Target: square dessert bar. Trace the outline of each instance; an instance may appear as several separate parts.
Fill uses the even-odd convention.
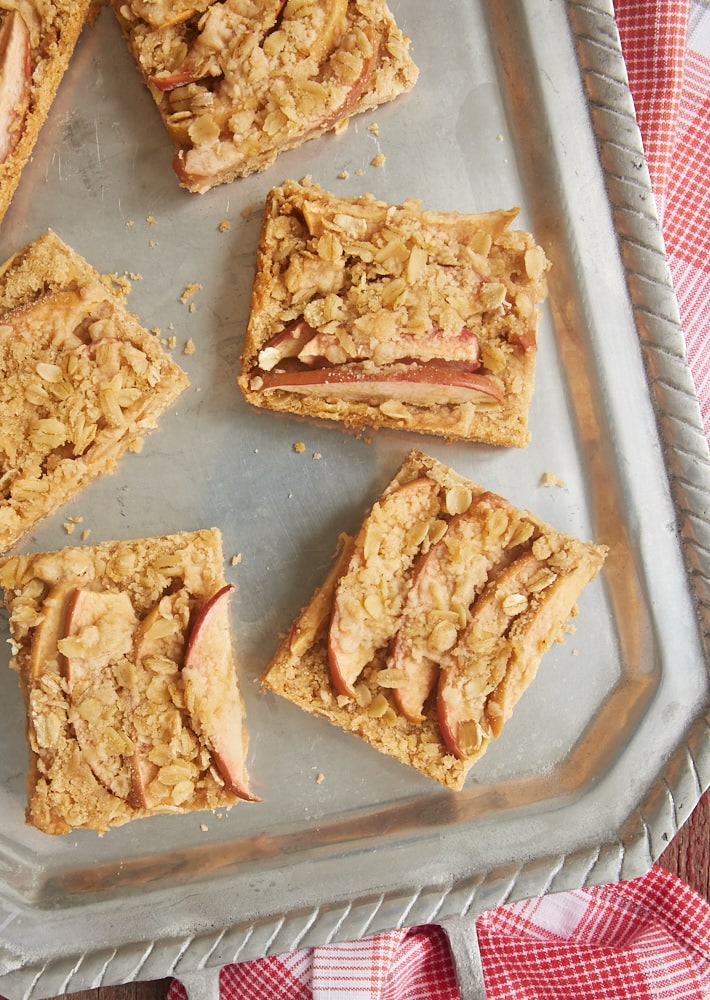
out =
[[[546,297],[547,256],[528,233],[508,229],[518,210],[472,215],[426,211],[415,199],[393,206],[366,195],[352,199],[338,197],[314,185],[289,181],[269,193],[265,204],[250,311],[238,382],[247,400],[258,407],[339,421],[350,427],[387,427],[506,446],[525,446],[529,440],[528,413],[534,387],[539,303]]]
[[[551,644],[562,640],[583,588],[594,578],[604,562],[607,547],[577,540],[540,521],[537,517],[467,480],[435,460],[414,450],[368,513],[354,538],[347,537],[328,577],[290,629],[262,678],[263,686],[452,789],[460,790],[472,765],[500,733]]]
[[[409,41],[398,28],[384,0],[228,0],[224,2],[151,0],[110,0],[141,73],[154,98],[176,149],[173,165],[182,186],[199,194],[215,186],[269,167],[278,154],[341,125],[350,117],[393,99],[414,85],[418,73],[409,55]]]
[[[114,282],[102,276],[50,231],[0,266],[0,552],[7,550],[42,518],[56,510],[99,474],[112,471],[119,457],[130,447],[138,447],[142,436],[156,427],[159,415],[189,385],[185,374],[162,349],[156,337],[143,328],[125,307]]]
[[[91,6],[92,0],[44,0],[40,3],[11,0],[10,4],[2,3],[0,11],[0,222],[4,216],[18,186],[23,168],[29,159],[72,55]]]
[[[9,614],[13,657],[10,665],[18,672],[27,710],[29,756],[27,822],[47,834],[62,834],[79,827],[102,831],[140,817],[232,806],[238,799],[251,799],[245,762],[247,741],[231,639],[228,595],[233,588],[224,581],[221,536],[215,529],[12,557],[0,561],[0,580]]]

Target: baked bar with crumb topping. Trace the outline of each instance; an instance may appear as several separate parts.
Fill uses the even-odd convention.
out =
[[[504,446],[524,447],[529,441],[528,414],[534,387],[539,306],[546,294],[547,257],[529,233],[509,229],[517,209],[476,215],[427,211],[414,199],[395,206],[368,196],[340,198],[314,184],[289,181],[269,192],[265,204],[250,311],[238,380],[246,399],[257,407],[340,421],[351,427],[388,427]]]
[[[91,0],[4,0],[0,5],[0,222],[4,216],[20,181],[21,172],[29,159],[72,55],[91,6]]]
[[[221,537],[217,528],[0,559],[0,586],[4,587],[13,650],[11,665],[18,673],[27,708],[29,755],[27,822],[47,834],[62,834],[81,827],[101,831],[147,815],[229,807],[241,799],[255,799],[249,790],[246,763],[247,739],[232,647],[229,607],[230,586],[224,580]]]
[[[0,552],[8,549],[41,519],[54,511],[99,474],[113,471],[118,458],[157,425],[158,417],[188,385],[187,376],[162,348],[156,337],[143,328],[125,306],[115,282],[99,273],[50,231],[9,259],[0,269]]]
[[[582,590],[598,573],[606,557],[607,547],[572,538],[418,451],[413,451],[368,513],[355,537],[343,536],[340,553],[328,577],[294,623],[262,677],[263,686],[313,714],[322,717],[451,789],[460,790],[470,768],[500,733],[513,708],[534,677],[542,657],[554,642],[561,641]]]
[[[174,168],[182,186],[196,193],[270,167],[278,154],[344,124],[349,117],[392,100],[415,85],[417,70],[409,54],[409,40],[402,34],[384,0],[177,0],[111,0],[140,72],[153,97],[175,146]]]

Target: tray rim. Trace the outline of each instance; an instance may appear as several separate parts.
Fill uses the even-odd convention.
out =
[[[192,974],[231,962],[311,945],[363,937],[381,930],[453,917],[473,917],[487,908],[516,899],[636,877],[649,869],[710,785],[710,705],[706,707],[668,761],[661,778],[628,817],[615,842],[558,855],[538,856],[523,864],[421,889],[413,898],[411,892],[372,892],[360,898],[245,924],[221,925],[187,936],[179,932],[147,947],[143,940],[84,952],[79,944],[73,954],[13,955],[7,947],[0,948],[0,987],[5,997],[32,998],[132,981]],[[707,663],[710,628],[710,580],[702,565],[710,544],[710,525],[697,499],[710,491],[710,461],[696,396],[685,357],[685,343],[611,0],[566,0],[566,9],[619,248],[634,321],[639,336],[649,390],[671,488],[683,556],[695,602]]]

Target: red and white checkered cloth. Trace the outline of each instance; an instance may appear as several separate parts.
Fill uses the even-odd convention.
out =
[[[561,893],[493,909],[480,916],[470,934],[478,940],[486,1000],[706,1000],[710,995],[710,904],[672,874],[654,866],[646,876],[620,884]],[[219,980],[221,1000],[459,1000],[456,975],[446,935],[440,927],[428,926],[386,933],[356,942],[298,951],[284,955],[223,967]],[[166,1000],[186,1000],[186,992],[177,980],[173,980]]]
[[[619,884],[557,894],[490,910],[478,918],[475,931],[487,1000],[709,1000],[710,996],[710,905],[676,877],[656,867],[644,877]],[[706,434],[710,434],[710,5],[704,0],[616,0],[616,14],[687,343],[688,358],[700,403]],[[219,975],[220,1000],[459,1000],[456,974],[446,934],[440,927],[428,926],[382,934],[354,943],[297,951],[286,955],[223,967]],[[167,1000],[186,1000],[186,991],[177,979],[171,984]]]
[[[705,0],[616,0],[616,14],[638,118],[659,213],[686,340],[688,359],[700,404],[706,436],[710,437],[710,10]]]

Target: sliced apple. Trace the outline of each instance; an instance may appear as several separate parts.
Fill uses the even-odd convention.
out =
[[[452,366],[415,364],[386,366],[379,368],[354,363],[345,365],[309,370],[267,372],[262,375],[262,391],[286,391],[312,397],[374,402],[392,399],[419,405],[430,405],[434,403],[457,404],[468,402],[503,402],[504,394],[500,384],[491,377]]]
[[[491,735],[485,716],[485,701],[507,670],[510,653],[506,632],[514,617],[528,610],[529,598],[526,591],[527,580],[543,565],[528,551],[492,580],[471,610],[472,619],[453,651],[446,666],[440,674],[437,698],[438,719],[444,744],[457,758],[464,759],[479,752],[484,738]]]
[[[164,595],[140,622],[135,632],[133,659],[138,675],[150,669],[146,662],[152,657],[174,661],[176,677],[183,657],[184,643],[184,629],[187,606],[181,591],[177,590],[173,593]],[[153,741],[141,732],[138,709],[141,696],[140,688],[135,689],[127,694],[133,708],[134,734],[134,752],[132,762],[132,798],[138,805],[150,808],[156,804],[150,792],[150,786],[159,773],[159,767],[149,759]],[[166,734],[165,742],[169,743],[169,735]],[[182,606],[186,610],[181,613]]]
[[[423,706],[437,682],[442,658],[455,644],[461,631],[466,627],[469,607],[485,585],[492,567],[499,563],[504,556],[509,538],[507,533],[495,533],[491,528],[491,522],[502,503],[501,499],[486,492],[473,500],[467,510],[451,518],[446,532],[418,562],[412,586],[408,593],[400,624],[393,642],[389,666],[392,671],[405,677],[406,681],[392,690],[397,709],[411,721],[422,721]]]
[[[132,7],[135,14],[146,21],[154,28],[166,28],[182,23],[197,13],[205,10],[210,4],[212,0],[162,0],[133,0]]]
[[[110,700],[104,693],[115,689],[111,666],[131,651],[137,619],[128,594],[76,588],[68,598],[65,635],[57,644],[63,659],[63,671],[67,680],[71,705],[69,715],[78,743],[86,762],[100,782],[117,796],[127,799],[131,793],[133,743],[127,732],[129,725],[127,707],[120,699]]]
[[[311,55],[319,65],[329,56],[338,43],[343,33],[347,23],[347,16],[348,0],[316,0],[315,9],[320,11],[323,17],[323,22],[320,26],[316,37],[309,51]]]
[[[354,542],[353,538],[345,536],[341,551],[323,583],[309,604],[292,626],[289,637],[289,650],[293,655],[300,656],[312,646],[318,636],[326,628],[331,611],[336,584],[350,560]]]
[[[599,568],[600,563],[585,558],[565,573],[550,572],[542,587],[540,576],[546,569],[546,563],[536,558],[532,551],[527,551],[492,581],[472,609],[472,620],[452,652],[450,664],[441,672],[437,698],[438,718],[443,740],[450,752],[460,759],[478,755],[486,742],[499,734],[514,705],[532,679],[544,654],[552,643],[558,639],[580,593]]]
[[[229,613],[229,597],[234,587],[230,584],[225,586],[209,599],[196,619],[188,639],[182,671],[186,705],[196,733],[201,736],[210,751],[216,767],[227,789],[242,799],[258,802],[258,798],[249,790],[246,763],[246,742],[243,721],[243,706],[237,683],[231,650],[231,635]]]
[[[329,129],[348,116],[362,96],[370,82],[378,66],[380,50],[382,43],[382,35],[370,28],[366,33],[371,47],[371,55],[364,59],[361,71],[348,90],[341,104],[317,123],[316,129]]]
[[[18,10],[12,10],[5,14],[0,25],[0,163],[4,163],[19,141],[30,101],[32,70],[30,33],[26,23]]]
[[[173,69],[159,72],[149,77],[149,81],[161,91],[166,92],[208,77],[220,77],[224,73],[220,55],[228,43],[228,39],[242,33],[259,34],[263,37],[273,30],[284,7],[286,0],[270,0],[269,4],[261,3],[258,13],[259,20],[244,14],[242,5],[233,2],[203,4],[202,9],[210,8],[200,23],[200,31],[182,63]],[[188,14],[166,23],[176,24],[192,15]]]
[[[493,735],[497,737],[517,702],[534,677],[543,656],[553,643],[562,640],[564,625],[574,612],[577,601],[582,591],[598,572],[604,560],[604,555],[599,550],[593,555],[580,556],[576,565],[568,571],[560,575],[536,597],[532,616],[519,617],[510,630],[510,638],[512,645],[512,655],[505,674],[489,697],[486,706],[486,712]]]
[[[427,534],[417,529],[436,518],[440,508],[439,485],[431,479],[424,477],[403,484],[387,494],[375,504],[356,536],[348,563],[336,587],[328,639],[328,659],[331,678],[337,693],[354,698],[354,683],[377,650],[386,646],[396,631],[410,582],[410,569]]]
[[[47,673],[60,673],[62,663],[57,643],[66,635],[66,620],[70,597],[75,591],[74,584],[59,583],[52,587],[42,603],[42,620],[33,633],[29,659],[29,672],[31,678],[38,679]]]
[[[464,326],[456,336],[447,336],[439,329],[432,329],[424,335],[415,335],[405,330],[400,331],[385,343],[376,342],[378,364],[419,362],[437,367],[446,367],[453,363],[462,365],[461,370],[474,371],[480,367],[479,341],[477,335]],[[343,352],[337,333],[314,332],[314,336],[305,342],[297,354],[298,360],[310,367],[318,367],[329,363],[325,360],[333,357],[332,350]],[[362,360],[371,359],[371,347],[368,343],[363,350],[363,345],[358,345],[358,358]]]
[[[260,368],[265,371],[270,371],[282,361],[288,358],[297,357],[304,347],[316,337],[317,331],[313,328],[302,318],[289,324],[282,330],[267,341],[259,352],[257,362]]]

